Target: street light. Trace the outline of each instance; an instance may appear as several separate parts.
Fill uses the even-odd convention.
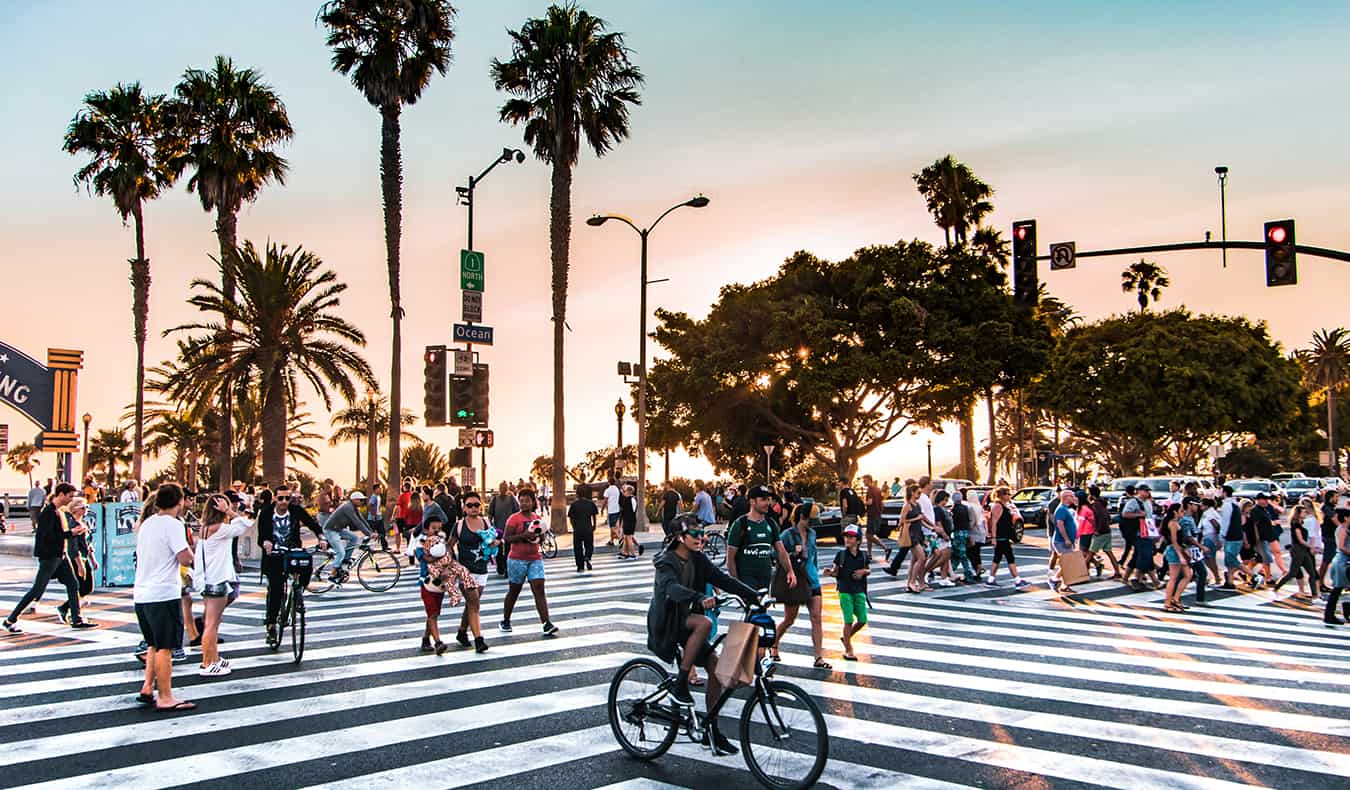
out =
[[[1221,252],[1222,258],[1222,266],[1226,269],[1226,181],[1228,176],[1229,168],[1223,165],[1219,165],[1214,168],[1216,174],[1219,182],[1221,197],[1221,240],[1224,245]]]
[[[927,474],[931,481],[933,471],[932,462],[932,441],[931,438],[926,441],[927,447]]]
[[[86,412],[82,415],[83,431],[83,446],[82,469],[81,481],[83,485],[84,478],[88,476],[89,462],[89,433],[92,420],[92,415]]]
[[[614,464],[616,471],[616,478],[619,465],[619,455],[622,449],[623,443],[623,419],[625,412],[625,406],[621,397],[616,403],[614,410],[616,415],[617,429],[616,447],[614,460]]]
[[[650,234],[666,216],[681,207],[700,208],[706,207],[711,201],[701,194],[693,198],[670,207],[646,228],[640,228],[628,217],[616,214],[592,216],[585,221],[592,227],[599,227],[611,219],[621,221],[638,233],[641,239],[640,280],[640,338],[638,413],[638,482],[636,496],[638,503],[645,503],[645,491],[646,471],[645,458],[646,444],[647,392],[646,339],[647,299],[648,239]],[[646,506],[638,506],[638,526],[646,528]]]
[[[475,187],[499,164],[506,163],[513,160],[517,163],[523,163],[525,158],[524,153],[518,149],[504,147],[499,157],[495,160],[476,177],[469,177],[468,187],[455,187],[460,204],[468,207],[467,247],[473,250],[473,198]]]

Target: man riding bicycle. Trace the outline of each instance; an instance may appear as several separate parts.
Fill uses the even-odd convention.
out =
[[[327,549],[327,543],[317,522],[298,502],[298,495],[293,493],[288,484],[277,485],[273,504],[263,507],[257,522],[258,533],[257,542],[264,552],[261,567],[268,583],[265,622],[269,639],[276,639],[278,613],[286,596],[285,549],[301,549],[300,526],[305,526],[319,538],[319,549]],[[304,572],[300,581],[302,587],[309,583],[309,572]],[[292,504],[293,496],[297,501]]]
[[[356,532],[360,532],[368,539],[374,534],[362,513],[366,496],[358,490],[352,490],[349,495],[348,500],[334,510],[329,516],[322,528],[324,537],[334,552],[334,557],[331,565],[330,580],[336,583],[341,581],[346,572],[342,563],[360,541]]]
[[[684,647],[671,697],[679,704],[692,707],[693,701],[689,688],[689,672],[696,664],[707,669],[708,685],[704,704],[710,709],[720,698],[722,691],[715,675],[717,658],[710,640],[712,621],[703,613],[716,605],[716,599],[706,593],[709,585],[750,602],[758,602],[760,593],[717,568],[703,553],[704,530],[696,515],[684,514],[674,520],[663,551],[655,558],[655,581],[648,616],[648,648],[666,663],[673,662],[679,645]],[[712,746],[717,753],[734,754],[737,750],[718,729],[715,720],[711,717],[707,724]]]

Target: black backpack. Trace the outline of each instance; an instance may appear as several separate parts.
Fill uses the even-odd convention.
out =
[[[1234,541],[1243,540],[1242,516],[1241,507],[1234,501],[1225,533],[1225,540]]]
[[[971,514],[969,509],[964,502],[955,505],[952,509],[952,517],[955,531],[969,531],[970,527]]]

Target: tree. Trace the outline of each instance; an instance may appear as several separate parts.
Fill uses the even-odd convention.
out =
[[[330,425],[335,429],[328,439],[329,446],[335,447],[345,442],[354,442],[356,446],[356,456],[357,480],[364,479],[360,471],[362,465],[361,450],[361,442],[370,439],[371,408],[366,402],[359,400],[353,402],[330,418]],[[379,397],[376,402],[374,420],[376,439],[387,438],[391,421],[389,415],[389,401],[387,397]],[[403,409],[400,421],[401,426],[415,425],[417,419],[409,409]],[[409,431],[399,429],[403,437],[415,443],[423,443],[422,439]]]
[[[572,178],[584,138],[597,156],[603,156],[629,134],[629,106],[641,104],[638,89],[644,80],[640,70],[631,63],[622,32],[607,32],[606,22],[569,3],[550,6],[544,17],[527,20],[518,31],[508,31],[513,43],[510,61],[492,60],[491,71],[495,87],[511,96],[500,109],[500,119],[524,127],[523,138],[539,160],[551,165],[550,238],[553,338],[553,489],[561,492],[565,486],[564,341],[570,248]],[[557,524],[565,518],[565,499],[555,496],[552,517]]]
[[[19,474],[27,475],[30,489],[33,487],[32,472],[36,466],[40,465],[40,461],[35,457],[40,452],[34,444],[25,442],[11,446],[5,460],[10,469]]]
[[[1282,355],[1264,327],[1240,318],[1192,315],[1181,309],[1153,315],[1136,313],[1070,329],[1058,345],[1043,376],[1028,391],[1032,403],[1069,422],[1074,433],[1088,448],[1094,444],[1112,446],[1120,463],[1110,465],[1118,475],[1148,470],[1163,446],[1176,441],[1208,442],[1225,434],[1251,434],[1261,437],[1284,431],[1295,419],[1306,398],[1300,386],[1299,367]]]
[[[1028,311],[1013,306],[1003,273],[959,246],[936,253],[930,245],[916,242],[863,248],[844,261],[831,264],[802,251],[789,258],[775,275],[754,285],[726,285],[705,320],[697,321],[680,312],[658,311],[656,338],[671,354],[653,367],[649,378],[686,436],[685,446],[708,457],[717,468],[749,473],[763,464],[762,444],[775,444],[803,463],[812,456],[851,480],[862,457],[902,434],[911,425],[935,426],[951,418],[1002,374],[1000,368],[1043,360],[1049,343]]]
[[[230,261],[237,255],[237,215],[244,203],[253,202],[269,181],[284,185],[289,162],[274,150],[292,138],[293,130],[281,98],[254,69],[237,69],[230,58],[218,55],[211,70],[187,69],[175,89],[176,99],[171,106],[174,130],[181,151],[169,163],[176,175],[191,167],[194,172],[186,186],[197,193],[204,211],[216,213],[215,228],[221,261]],[[231,406],[232,387],[227,379],[218,390],[221,397],[220,425],[217,449],[217,467],[222,470],[231,470],[232,433]],[[225,301],[235,300],[235,265],[222,267],[222,296]],[[222,471],[218,485],[223,490],[229,482]]]
[[[328,30],[327,44],[333,51],[332,68],[345,76],[381,116],[381,148],[380,169],[386,254],[393,327],[388,437],[389,484],[396,488],[403,476],[401,468],[401,352],[401,253],[402,198],[401,117],[404,105],[415,105],[435,74],[445,75],[450,62],[455,10],[446,0],[333,0],[322,7],[319,18]]]
[[[1142,259],[1138,262],[1132,264],[1121,273],[1122,281],[1121,288],[1124,293],[1134,292],[1141,312],[1146,311],[1150,302],[1159,302],[1164,289],[1171,285],[1165,269],[1158,264]]]
[[[141,478],[144,436],[144,410],[145,354],[150,282],[150,263],[145,252],[143,203],[155,199],[174,182],[174,174],[167,162],[170,152],[167,148],[165,96],[144,94],[139,83],[117,84],[108,91],[96,91],[86,94],[83,105],[69,125],[64,140],[63,150],[73,155],[87,154],[91,159],[74,174],[75,184],[102,197],[111,197],[124,225],[129,218],[134,222],[136,257],[130,260],[133,295],[134,338],[137,350],[132,475],[137,480]]]
[[[967,244],[969,228],[978,227],[983,218],[994,210],[988,199],[994,194],[992,188],[975,176],[972,169],[949,154],[913,175],[913,179],[937,225],[943,229],[947,246]]]
[[[123,429],[100,429],[90,442],[88,459],[91,470],[100,467],[105,467],[105,478],[107,486],[111,489],[116,483],[117,465],[129,465],[133,457],[129,449],[131,444]]]
[[[404,480],[409,478],[421,481],[441,481],[450,475],[451,468],[448,460],[439,448],[431,444],[417,443],[404,448],[401,467]]]
[[[270,243],[263,255],[247,241],[235,254],[216,263],[238,286],[238,301],[227,297],[223,287],[201,278],[191,283],[196,292],[187,302],[217,319],[175,327],[168,332],[203,332],[187,342],[193,352],[183,372],[189,376],[215,376],[229,380],[245,380],[255,373],[262,397],[260,419],[264,478],[272,483],[284,479],[288,416],[296,410],[298,379],[305,379],[320,396],[327,408],[331,408],[330,387],[350,401],[356,394],[355,382],[373,382],[371,370],[357,349],[365,346],[365,335],[339,315],[339,295],[347,289],[331,270],[320,270],[322,262],[314,253]]]
[[[1327,407],[1327,437],[1333,472],[1339,474],[1340,468],[1337,444],[1337,389],[1350,380],[1350,333],[1344,328],[1322,329],[1314,332],[1310,347],[1296,352],[1295,357],[1302,367],[1306,386],[1315,393],[1324,393]]]

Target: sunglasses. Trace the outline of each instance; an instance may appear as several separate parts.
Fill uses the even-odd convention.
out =
[[[692,529],[685,532],[685,537],[691,537],[697,539],[702,539],[705,535],[704,531],[700,529]]]
[[[275,496],[273,500],[280,502],[289,501],[293,498],[287,495]]]
[[[464,504],[465,509],[474,508],[480,508],[482,503],[474,502],[468,502]]]

